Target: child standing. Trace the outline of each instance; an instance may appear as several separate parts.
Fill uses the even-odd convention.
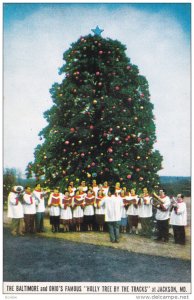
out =
[[[61,203],[60,221],[60,223],[64,225],[64,231],[69,231],[69,225],[72,224],[72,196],[71,198],[68,191],[66,191]]]
[[[127,196],[126,199],[128,203],[127,215],[128,215],[129,233],[133,233],[138,234],[138,212],[139,210],[138,205],[139,199],[138,195],[136,195],[135,189],[131,189],[131,193],[130,196]]]
[[[126,201],[125,198],[126,198],[125,191],[123,190],[121,190],[121,192],[120,196],[117,197],[120,197],[122,199],[123,203],[123,205],[121,209],[121,223],[120,221],[121,228],[121,233],[126,233],[127,224],[128,222],[127,223],[128,219],[126,210],[125,201]]]
[[[50,223],[52,226],[52,232],[59,232],[60,222],[60,209],[61,199],[61,195],[58,188],[55,188],[53,193],[51,193],[48,201],[48,205],[50,209]]]
[[[187,224],[187,211],[186,204],[184,201],[184,197],[182,194],[178,194],[176,203],[173,204],[172,209],[170,220],[170,224],[172,225],[173,229],[175,243],[178,244],[185,245],[186,240],[185,239],[185,227]]]
[[[93,230],[94,214],[94,204],[95,198],[93,194],[93,191],[89,190],[85,198],[84,205],[84,223],[88,225],[87,226],[88,231],[92,231]]]
[[[104,199],[104,195],[102,191],[100,190],[99,190],[95,201],[95,205],[94,206],[96,207],[95,211],[95,215],[96,223],[97,223],[99,227],[99,231],[102,232],[103,232],[104,228],[105,218],[105,208],[102,206],[100,206],[101,201]]]
[[[81,192],[78,190],[75,195],[73,199],[73,219],[76,225],[76,231],[79,232],[80,230],[81,225],[83,222],[83,212],[84,202],[85,194],[82,192]]]

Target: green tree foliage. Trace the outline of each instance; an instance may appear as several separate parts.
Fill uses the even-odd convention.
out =
[[[6,200],[8,194],[11,190],[14,185],[16,185],[17,170],[14,168],[5,168],[3,171],[3,195]]]
[[[46,184],[64,186],[68,180],[95,179],[99,182],[106,180],[110,182],[120,181],[128,187],[135,187],[140,188],[146,186],[152,189],[158,186],[159,180],[157,173],[161,168],[162,158],[159,151],[152,149],[156,141],[155,126],[153,111],[153,105],[150,101],[149,85],[145,77],[139,74],[138,66],[132,64],[125,53],[126,47],[118,41],[96,35],[90,35],[79,38],[63,55],[65,63],[60,69],[60,73],[63,77],[62,82],[53,84],[50,90],[53,102],[53,106],[43,114],[49,124],[39,133],[42,143],[36,147],[34,154],[35,158],[34,162],[30,162],[27,167],[28,178],[35,174],[38,180],[41,176],[45,176]]]

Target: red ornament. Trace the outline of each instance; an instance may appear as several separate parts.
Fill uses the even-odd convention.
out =
[[[131,174],[128,174],[127,177],[129,179],[131,179]]]
[[[97,70],[96,75],[99,76],[100,74],[99,70],[98,72]]]
[[[84,157],[85,155],[85,153],[81,153],[81,157]]]
[[[113,162],[113,158],[109,158],[109,162]]]
[[[102,55],[103,53],[102,49],[101,51],[100,49],[99,54]]]
[[[129,66],[127,66],[128,71],[130,69],[132,68]]]
[[[108,152],[111,153],[113,152],[113,150],[110,146],[110,148],[108,148]]]
[[[94,129],[94,126],[92,125],[90,125],[90,129]]]
[[[117,86],[115,88],[116,91],[120,90],[120,88],[121,87]]]
[[[139,181],[141,181],[145,178],[141,177],[140,176]]]
[[[69,141],[65,141],[65,143],[67,146],[70,142]]]
[[[140,170],[140,168],[136,168],[136,171],[139,172]]]
[[[76,131],[74,130],[76,129],[72,128],[70,130],[72,133]]]
[[[150,140],[149,137],[147,137],[144,139],[148,142]]]
[[[95,166],[95,162],[92,162],[91,165],[94,166]]]

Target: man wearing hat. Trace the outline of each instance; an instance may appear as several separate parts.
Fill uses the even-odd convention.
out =
[[[20,200],[21,193],[23,192],[23,187],[21,186],[14,186],[8,196],[8,218],[12,218],[11,229],[11,234],[14,236],[19,235],[23,236],[24,235],[22,231],[23,221],[24,214],[23,213],[23,208],[21,203]]]

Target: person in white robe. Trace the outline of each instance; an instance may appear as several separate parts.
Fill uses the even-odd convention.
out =
[[[28,185],[26,188],[25,186],[25,192],[23,196],[23,205],[24,217],[25,229],[25,233],[35,233],[35,224],[36,206],[35,200],[32,196],[31,189]]]
[[[172,210],[170,218],[170,226],[171,224],[173,229],[174,239],[175,243],[178,244],[185,245],[186,241],[185,232],[185,227],[187,224],[187,209],[186,204],[184,201],[184,196],[181,194],[179,194],[178,193],[176,203],[175,201],[172,207]]]
[[[113,244],[114,242],[118,243],[119,242],[120,232],[120,226],[121,216],[123,204],[123,200],[119,197],[115,196],[115,189],[116,188],[112,187],[109,189],[108,196],[106,196],[100,201],[99,206],[99,207],[104,206],[105,210],[105,222],[107,222],[109,231],[110,240]]]

